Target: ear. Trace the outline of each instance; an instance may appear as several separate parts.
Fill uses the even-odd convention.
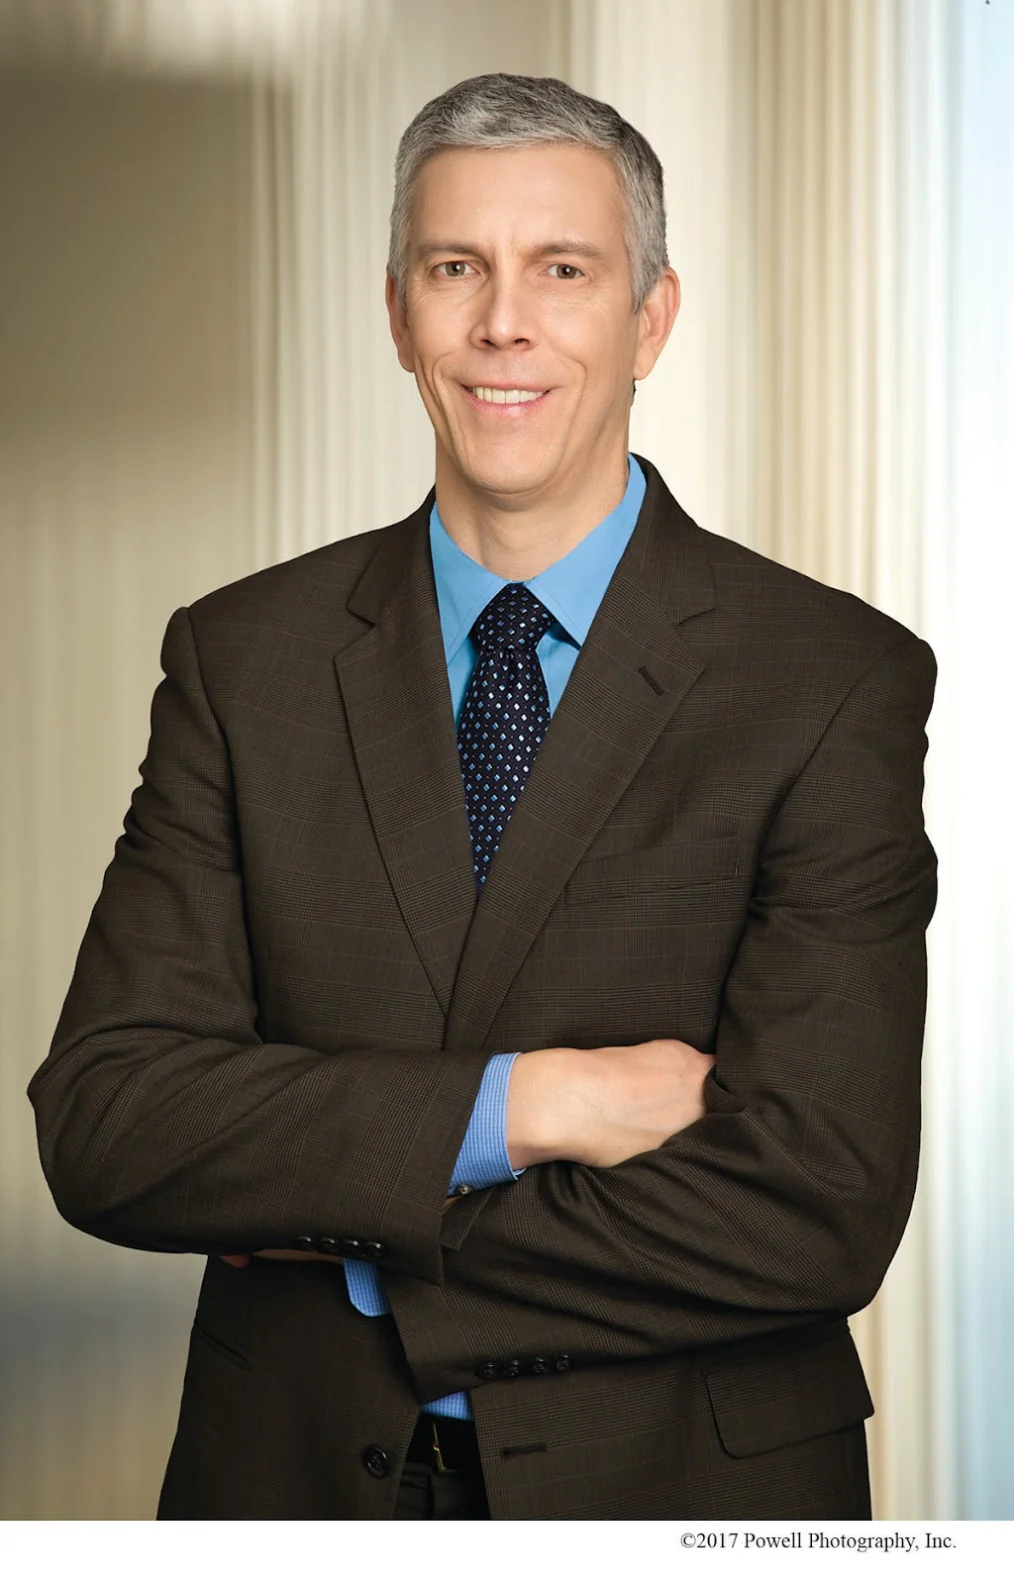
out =
[[[639,312],[638,341],[633,374],[635,379],[643,379],[652,369],[667,341],[680,306],[681,295],[678,277],[672,269],[667,267],[653,286]]]
[[[394,277],[388,272],[386,279],[385,295],[388,311],[391,334],[396,346],[400,365],[405,371],[414,372],[414,355],[408,323],[407,310],[399,295]]]

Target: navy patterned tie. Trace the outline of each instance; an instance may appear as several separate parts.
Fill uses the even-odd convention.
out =
[[[555,618],[523,583],[508,583],[485,607],[470,631],[480,653],[462,706],[457,737],[473,848],[473,864],[478,886],[482,886],[508,821],[527,780],[550,720],[548,693],[536,646]]]

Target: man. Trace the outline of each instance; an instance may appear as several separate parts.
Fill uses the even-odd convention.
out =
[[[147,759],[85,938],[51,1053],[31,1085],[45,1170],[62,1215],[88,1233],[132,1247],[208,1255],[160,1517],[840,1518],[870,1515],[864,1420],[873,1410],[846,1320],[877,1291],[909,1215],[917,1162],[925,929],[933,909],[935,864],[919,810],[934,661],[927,647],[893,620],[697,527],[627,443],[631,391],[663,350],[680,298],[666,255],[661,169],[648,144],[611,109],[555,82],[497,75],[460,84],[424,108],[403,137],[396,174],[387,305],[401,366],[413,373],[436,434],[436,492],[402,524],[349,537],[211,594],[169,621]]]

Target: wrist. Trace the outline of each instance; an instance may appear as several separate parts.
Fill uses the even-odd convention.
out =
[[[558,1159],[568,1158],[568,1138],[566,1101],[569,1059],[581,1053],[564,1048],[547,1048],[519,1053],[512,1067],[507,1099],[507,1149],[512,1168],[516,1170]]]

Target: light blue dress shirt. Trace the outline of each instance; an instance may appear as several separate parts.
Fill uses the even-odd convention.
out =
[[[608,585],[636,525],[647,485],[635,457],[628,455],[629,473],[625,494],[619,505],[566,555],[526,584],[556,618],[536,648],[547,683],[550,713],[555,710]],[[469,633],[481,611],[508,582],[469,557],[448,535],[434,503],[430,520],[430,547],[455,727],[479,653]],[[506,1105],[510,1071],[518,1052],[493,1054],[485,1070],[449,1186],[451,1194],[464,1186],[478,1190],[520,1176],[511,1166],[506,1143]],[[376,1266],[364,1261],[345,1260],[345,1272],[349,1299],[362,1314],[376,1316],[390,1312]],[[462,1391],[424,1405],[424,1410],[463,1419],[473,1417],[468,1394]]]

